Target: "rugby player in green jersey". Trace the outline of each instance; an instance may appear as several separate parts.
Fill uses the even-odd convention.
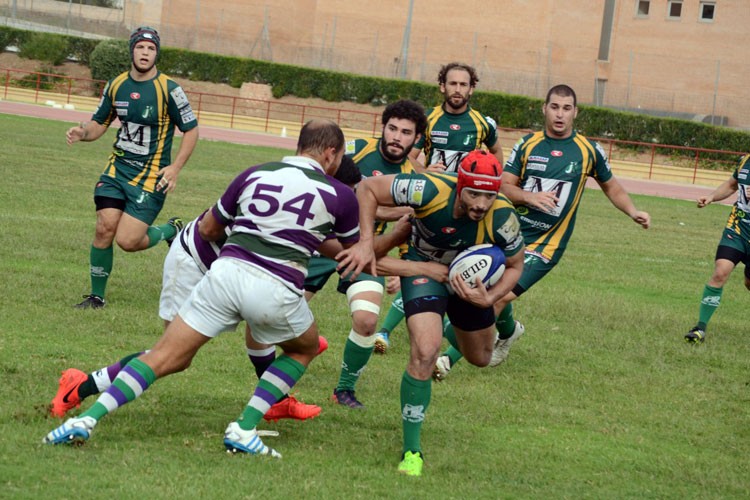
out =
[[[366,178],[358,187],[357,194],[360,205],[361,241],[339,255],[340,267],[344,273],[365,268],[371,272],[374,258],[373,235],[377,206],[410,206],[415,210],[408,250],[400,260],[388,256],[377,260],[377,272],[400,276],[410,340],[410,357],[401,382],[401,415],[403,430],[403,456],[398,471],[413,476],[421,475],[424,461],[421,446],[421,430],[431,398],[432,370],[439,353],[443,334],[443,317],[447,314],[454,328],[450,341],[459,347],[471,364],[481,367],[489,365],[497,336],[493,304],[510,292],[521,275],[523,267],[523,241],[516,212],[511,202],[499,192],[502,168],[495,157],[484,151],[474,151],[463,160],[457,174],[417,173]],[[491,242],[506,254],[506,269],[500,280],[487,290],[484,286],[468,287],[458,275],[449,283],[455,294],[448,288],[447,267],[457,254],[471,245]],[[414,271],[417,264],[428,264],[439,269],[428,274]]]
[[[152,225],[161,210],[167,194],[175,190],[179,174],[193,152],[198,139],[197,122],[184,91],[175,81],[158,71],[155,64],[160,50],[159,34],[151,27],[139,27],[132,32],[129,42],[132,68],[107,82],[97,109],[91,120],[69,129],[66,134],[67,143],[95,141],[103,135],[117,117],[121,124],[113,145],[113,151],[94,189],[94,200],[97,214],[95,234],[90,251],[91,292],[75,307],[97,309],[105,306],[104,293],[113,266],[113,242],[129,253],[152,247],[162,240],[170,243],[182,226],[180,218],[173,218],[163,225]],[[171,152],[175,126],[184,134],[177,154],[172,161]]]
[[[351,315],[351,328],[345,344],[340,375],[332,396],[333,402],[358,410],[365,406],[355,397],[355,387],[374,350],[376,328],[384,291],[384,278],[361,273],[356,279],[339,278],[338,291],[346,294]],[[346,153],[354,162],[364,178],[415,171],[407,155],[423,132],[425,125],[424,109],[416,102],[409,100],[401,100],[387,105],[382,115],[382,136],[378,138],[358,139],[347,142]],[[304,284],[306,297],[310,297],[324,286],[328,279],[336,271],[337,261],[324,257],[318,256],[311,259],[309,272]],[[409,207],[380,207],[377,213],[378,223],[374,229],[376,234],[384,234],[387,221],[394,221],[412,212]]]
[[[626,191],[613,175],[605,152],[597,143],[578,134],[573,127],[578,112],[576,94],[568,85],[556,85],[549,90],[542,110],[545,122],[545,130],[526,135],[516,143],[504,169],[502,191],[516,206],[526,247],[523,275],[513,289],[495,304],[499,336],[490,366],[500,365],[507,358],[510,347],[524,332],[523,325],[513,319],[512,302],[550,272],[561,259],[574,228],[577,213],[587,179],[593,177],[612,204],[645,229],[650,226],[650,214],[637,209]],[[438,359],[434,374],[436,380],[442,380],[461,355],[454,349],[450,349]]]
[[[698,322],[684,337],[687,343],[700,343],[704,341],[709,320],[719,306],[724,286],[737,264],[741,261],[745,264],[744,276],[746,289],[750,290],[750,225],[747,215],[750,211],[750,155],[745,155],[740,160],[736,169],[730,177],[709,195],[700,197],[697,201],[698,208],[702,208],[713,202],[723,200],[736,192],[738,196],[730,214],[716,251],[714,271],[704,288],[699,310]]]
[[[469,103],[475,88],[479,80],[473,67],[463,63],[453,62],[441,67],[437,78],[440,91],[444,98],[444,102],[430,111],[427,118],[427,127],[424,135],[415,145],[410,155],[415,164],[424,150],[424,164],[427,171],[440,172],[455,172],[462,159],[471,151],[485,147],[503,164],[503,154],[497,132],[497,125],[493,119],[472,108]],[[375,353],[384,354],[390,346],[390,334],[404,317],[402,296],[400,292],[394,299],[380,329],[376,335]]]

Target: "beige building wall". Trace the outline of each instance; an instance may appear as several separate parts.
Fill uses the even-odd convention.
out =
[[[474,64],[480,75],[479,89],[542,97],[551,84],[568,83],[576,89],[581,103],[679,114],[728,116],[730,125],[750,128],[750,105],[744,95],[743,81],[750,75],[750,0],[715,0],[715,20],[706,23],[699,19],[699,8],[707,0],[683,0],[680,20],[668,17],[669,0],[651,0],[648,17],[637,16],[639,0],[500,0],[493,2],[474,0],[379,0],[124,0],[121,33],[143,23],[159,28],[164,44],[194,50],[363,74],[434,82],[441,65],[454,59]],[[615,2],[609,54],[605,60],[598,60],[605,4]],[[60,2],[49,0],[14,0],[20,8],[42,9],[53,3],[59,12]],[[88,7],[80,6],[80,16],[86,17]],[[410,35],[405,45],[407,25]]]

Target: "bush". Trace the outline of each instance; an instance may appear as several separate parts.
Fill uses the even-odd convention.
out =
[[[128,42],[123,40],[115,40],[114,39],[101,41],[92,52],[89,61],[92,79],[107,81],[121,73],[129,70],[131,63],[131,59],[129,51]]]
[[[23,58],[43,61],[50,63],[55,66],[61,65],[67,58],[69,54],[68,43],[63,37],[47,33],[33,33],[30,37],[20,48],[19,56]]]

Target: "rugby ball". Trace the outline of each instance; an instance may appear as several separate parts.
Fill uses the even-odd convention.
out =
[[[454,276],[458,275],[472,288],[476,288],[476,278],[480,277],[483,284],[488,288],[497,283],[503,274],[505,269],[505,256],[500,248],[492,244],[480,244],[468,248],[459,253],[453,260],[449,267],[449,279],[453,279]]]

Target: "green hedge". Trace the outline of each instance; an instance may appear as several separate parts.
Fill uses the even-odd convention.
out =
[[[242,58],[203,53],[162,46],[158,67],[165,73],[194,80],[228,84],[238,88],[245,82],[269,84],[275,97],[292,95],[303,98],[316,97],[332,102],[347,101],[379,105],[402,98],[414,99],[428,108],[442,102],[436,84],[364,76]],[[584,134],[593,137],[731,151],[750,151],[750,135],[740,131],[691,121],[657,117],[611,110],[592,106],[582,106],[575,126]],[[522,96],[509,95],[497,92],[476,91],[471,104],[497,121],[499,127],[537,130],[542,127],[541,100]],[[69,55],[86,64],[98,41],[59,35],[46,35],[61,37],[68,48]],[[33,32],[0,26],[0,49],[13,44],[23,52],[25,45],[33,43]]]

